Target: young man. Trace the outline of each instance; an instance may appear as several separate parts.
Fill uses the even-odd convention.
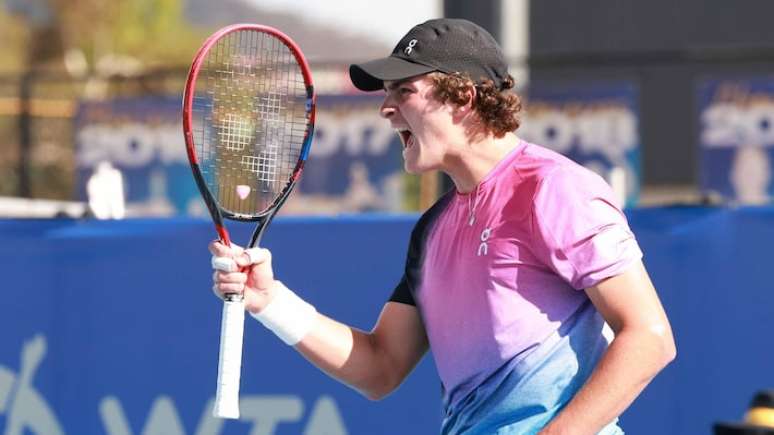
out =
[[[264,249],[244,251],[214,242],[209,247],[214,256],[230,258],[246,272],[215,271],[215,293],[243,292],[247,310],[322,370],[375,400],[385,396],[399,385],[430,347],[443,385],[443,434],[621,434],[616,420],[655,375],[676,355],[668,320],[641,261],[641,251],[608,186],[599,177],[558,154],[519,139],[513,132],[518,126],[519,98],[508,90],[514,86],[499,46],[485,30],[465,20],[431,20],[413,28],[398,44],[389,57],[350,67],[353,84],[366,92],[383,89],[387,92],[380,111],[402,138],[405,169],[412,174],[441,169],[456,186],[420,218],[413,231],[403,277],[370,333],[359,331],[325,317],[273,277],[270,253]],[[606,321],[616,334],[609,346],[601,331]]]

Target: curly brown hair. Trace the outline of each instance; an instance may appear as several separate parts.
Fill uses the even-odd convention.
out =
[[[469,75],[457,73],[449,74],[437,72],[429,74],[435,86],[435,97],[442,103],[450,102],[457,105],[463,105],[468,103],[469,98],[468,90],[474,86],[476,90],[476,99],[474,106],[476,112],[482,122],[485,132],[491,133],[499,139],[509,132],[517,130],[520,125],[520,119],[518,115],[522,108],[520,96],[508,90],[513,88],[515,83],[513,77],[509,75],[504,81],[501,89],[497,89],[491,79],[485,79],[476,84]]]

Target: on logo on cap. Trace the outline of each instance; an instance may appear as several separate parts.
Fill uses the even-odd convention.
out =
[[[410,55],[412,52],[414,47],[417,43],[418,42],[417,39],[412,39],[412,41],[411,39],[406,47],[405,46],[404,52],[406,55]]]

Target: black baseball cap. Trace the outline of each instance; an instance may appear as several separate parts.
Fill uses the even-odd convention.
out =
[[[365,91],[373,91],[382,89],[384,80],[400,80],[435,71],[446,73],[467,73],[474,81],[478,82],[483,79],[491,79],[497,88],[502,88],[502,84],[508,76],[507,65],[500,47],[490,33],[474,23],[463,19],[442,18],[430,20],[413,27],[399,42],[388,57],[350,66],[349,71],[351,80],[356,88]]]

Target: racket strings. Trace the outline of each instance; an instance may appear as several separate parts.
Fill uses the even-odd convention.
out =
[[[193,131],[198,140],[194,141],[205,181],[223,209],[235,214],[254,215],[267,211],[289,183],[301,154],[309,125],[306,85],[301,69],[292,51],[280,40],[269,34],[258,31],[239,31],[227,35],[211,49],[202,65],[200,75],[203,79],[197,87],[194,103]]]

